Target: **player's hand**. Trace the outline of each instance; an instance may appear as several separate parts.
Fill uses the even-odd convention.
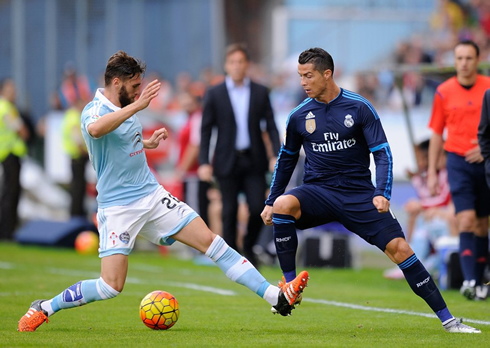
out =
[[[161,85],[159,81],[155,79],[155,80],[151,81],[143,90],[136,101],[139,111],[144,109],[148,106],[152,99],[153,99],[157,96],[158,96]]]
[[[427,175],[427,186],[431,195],[434,196],[439,194],[440,192],[439,184],[438,179],[437,173],[433,173],[429,171]]]
[[[375,196],[373,199],[373,203],[379,213],[386,213],[388,212],[390,207],[390,203],[388,199],[387,199],[383,196]]]
[[[269,159],[269,171],[272,173],[274,173],[275,167],[277,161],[277,157],[273,157]]]
[[[212,182],[213,176],[213,169],[211,165],[209,164],[202,164],[204,165],[200,165],[198,169],[198,177],[199,177],[201,181],[208,182]]]
[[[263,211],[260,215],[265,225],[269,226],[273,224],[272,222],[273,208],[272,206],[266,205],[263,210]]]
[[[165,128],[161,128],[156,130],[155,130],[152,136],[148,139],[143,141],[144,148],[148,149],[152,149],[157,148],[161,140],[166,140],[168,137],[168,132]]]
[[[479,163],[483,162],[484,158],[481,154],[481,150],[477,140],[472,140],[471,142],[476,145],[475,147],[469,150],[465,153],[465,160],[469,163]]]

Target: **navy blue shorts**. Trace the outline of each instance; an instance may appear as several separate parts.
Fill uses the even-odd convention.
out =
[[[477,217],[484,217],[490,215],[490,190],[486,183],[485,172],[485,166],[484,162],[480,163],[470,163],[466,162],[465,158],[456,154],[448,152],[447,155],[447,160],[446,164],[451,195],[454,203],[456,213],[466,210],[475,210]]]
[[[296,227],[300,229],[306,229],[332,222],[337,221],[343,224],[345,228],[356,234],[371,244],[376,246],[384,252],[388,243],[396,237],[406,238],[398,221],[392,213],[379,213],[372,202],[374,192],[374,188],[370,181],[351,181],[344,180],[342,184],[334,187],[320,184],[304,184],[285,193],[294,196],[299,200],[301,207],[301,217],[296,223]]]

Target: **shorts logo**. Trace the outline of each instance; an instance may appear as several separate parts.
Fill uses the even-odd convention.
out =
[[[315,116],[311,111],[307,114],[306,119],[305,126],[307,131],[311,134],[316,130],[316,127]]]
[[[130,240],[130,235],[127,231],[120,234],[119,238],[124,244],[128,244]]]
[[[354,121],[352,117],[353,116],[349,114],[345,116],[344,125],[348,128],[352,127],[354,125]]]
[[[64,291],[62,295],[63,301],[64,302],[73,302],[81,300],[83,296],[81,292],[81,281],[71,286]]]
[[[117,238],[118,240],[118,236],[114,231],[110,234],[109,239],[112,240],[113,244],[114,245],[115,245]]]

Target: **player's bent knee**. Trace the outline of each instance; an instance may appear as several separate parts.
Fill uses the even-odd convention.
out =
[[[281,196],[276,199],[273,205],[273,212],[277,214],[293,215],[294,216],[299,214],[300,208],[299,202],[297,198],[291,195],[283,195],[285,196]]]
[[[414,254],[413,250],[405,239],[401,238],[395,238],[388,243],[386,247],[385,251],[395,263],[400,263],[404,261],[409,257]]]

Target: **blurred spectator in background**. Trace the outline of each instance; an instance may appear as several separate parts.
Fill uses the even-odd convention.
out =
[[[0,239],[7,240],[12,239],[17,226],[18,218],[17,210],[21,191],[20,177],[21,163],[20,158],[27,154],[26,140],[30,137],[28,131],[15,104],[16,98],[16,86],[12,79],[8,78],[0,81],[0,159],[3,169],[3,181],[1,194],[0,211]]]
[[[490,78],[479,74],[477,69],[480,59],[478,46],[472,41],[462,41],[454,48],[456,76],[447,80],[438,87],[435,95],[431,118],[429,126],[432,130],[429,151],[429,162],[427,182],[431,194],[436,195],[440,188],[439,184],[438,169],[442,147],[447,151],[447,169],[452,199],[454,203],[460,242],[459,249],[460,260],[464,281],[460,290],[463,295],[469,299],[482,299],[486,298],[487,287],[481,284],[488,256],[488,233],[490,209],[489,199],[490,195],[490,189],[486,186],[483,159],[477,140],[478,124],[480,120],[484,93],[490,86]],[[446,127],[447,129],[446,142],[442,138]]]
[[[407,174],[417,195],[417,198],[410,198],[404,206],[404,209],[408,216],[408,221],[406,231],[406,238],[410,245],[421,261],[430,273],[437,270],[438,262],[438,257],[433,252],[436,241],[439,237],[450,235],[457,236],[457,230],[456,221],[454,215],[454,207],[452,203],[445,165],[446,159],[443,150],[441,154],[438,166],[438,179],[439,189],[437,195],[432,196],[427,184],[428,155],[429,145],[429,140],[426,140],[416,145],[415,151],[418,169],[415,173],[407,169]],[[385,278],[392,279],[403,279],[404,275],[397,266],[384,272]]]
[[[267,88],[252,81],[247,76],[249,58],[247,50],[243,45],[233,44],[227,48],[225,56],[225,70],[227,74],[225,82],[211,88],[206,93],[204,100],[199,160],[201,164],[199,174],[201,180],[211,182],[214,175],[217,179],[221,192],[223,207],[222,215],[224,240],[233,248],[237,248],[237,226],[238,198],[240,191],[245,193],[249,214],[247,233],[243,241],[243,252],[250,262],[257,266],[256,258],[253,249],[262,228],[261,212],[267,188],[265,173],[275,164],[276,158],[268,158],[262,132],[266,130],[270,139],[274,155],[278,153],[280,143]],[[215,127],[218,131],[213,161],[210,157],[211,134]]]
[[[60,87],[59,94],[59,102],[62,109],[67,109],[74,106],[81,100],[86,104],[93,98],[93,89],[87,77],[83,75],[78,74],[73,62],[69,62],[65,64],[63,76],[63,80]]]
[[[178,137],[179,147],[180,147],[179,156],[175,170],[175,173],[178,180],[184,182],[184,199],[192,208],[196,210],[206,223],[209,226],[208,209],[209,201],[207,193],[211,183],[204,181],[198,179],[197,170],[199,165],[198,160],[200,139],[202,112],[200,102],[196,97],[188,92],[181,92],[179,96],[179,104],[187,116],[187,121],[180,130]]]
[[[71,217],[80,216],[86,217],[85,200],[87,183],[85,175],[86,165],[89,159],[86,145],[81,132],[81,113],[86,103],[79,98],[65,113],[62,123],[62,138],[63,150],[71,157],[71,168],[72,178],[69,187],[69,191],[71,198],[70,213]]]
[[[481,153],[485,160],[485,168],[487,185],[488,185],[490,189],[490,90],[487,90],[484,96],[481,114],[481,118],[478,130],[478,140],[481,151]]]

